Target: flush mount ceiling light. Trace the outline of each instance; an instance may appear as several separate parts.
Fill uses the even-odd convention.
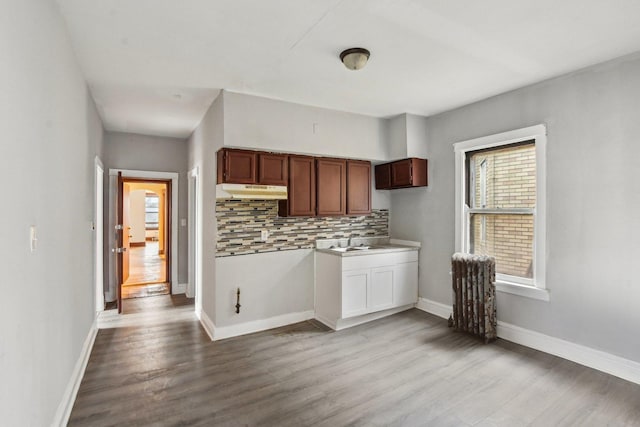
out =
[[[346,67],[351,70],[359,70],[363,68],[366,64],[370,56],[370,52],[366,49],[362,48],[350,48],[341,52],[340,57],[341,60]]]

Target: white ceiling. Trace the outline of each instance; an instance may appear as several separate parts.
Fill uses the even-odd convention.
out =
[[[58,0],[82,68],[107,129],[145,134],[188,137],[221,89],[380,117],[391,116],[406,112],[428,116],[545,79],[640,50],[640,1],[634,0],[312,0]],[[337,58],[342,49],[360,46],[371,50],[370,63],[361,71],[348,71]]]

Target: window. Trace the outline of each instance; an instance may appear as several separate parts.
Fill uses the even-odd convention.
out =
[[[545,160],[546,128],[540,125],[454,144],[456,157],[456,250],[462,252],[490,255],[496,258],[496,281],[498,290],[548,301],[548,294],[545,289]]]
[[[145,199],[145,226],[146,230],[158,230],[159,214],[158,202],[159,200],[158,195],[154,193],[147,193]]]

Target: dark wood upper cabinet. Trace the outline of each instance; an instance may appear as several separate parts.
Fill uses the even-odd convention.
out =
[[[347,199],[346,190],[346,160],[340,159],[318,158],[316,162],[317,190],[317,216],[333,216],[346,214],[346,203]]]
[[[229,148],[222,148],[217,153],[217,183],[275,185],[288,186],[288,199],[278,201],[278,215],[283,216],[320,216],[363,215],[371,213],[371,165],[368,161],[325,158]],[[378,167],[376,167],[376,180],[378,183]],[[387,172],[387,179],[390,180],[390,172]]]
[[[223,148],[217,152],[217,183],[224,183],[249,184],[273,185],[281,185],[286,186],[288,179],[288,170],[287,155],[255,151]]]
[[[365,161],[347,160],[347,215],[359,215],[371,213],[371,166],[370,162]]]
[[[315,158],[308,156],[288,155],[288,199],[279,201],[278,216],[315,216],[316,212],[316,179]]]
[[[375,166],[376,185],[376,189],[390,189],[427,186],[427,159],[412,158],[392,162]]]
[[[405,160],[395,162],[390,164],[391,180],[391,187],[402,187],[411,186],[412,180],[413,179],[412,172],[412,162],[410,158]]]
[[[258,158],[258,183],[266,185],[279,185],[286,186],[288,183],[288,156],[284,154],[264,153],[259,153]]]
[[[257,165],[258,153],[254,151],[227,149],[220,149],[217,154],[217,183],[257,184]]]
[[[375,165],[375,181],[376,189],[391,189],[391,163],[384,163],[386,164]]]

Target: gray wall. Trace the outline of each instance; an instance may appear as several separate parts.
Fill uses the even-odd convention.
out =
[[[635,55],[488,99],[459,109],[428,118],[430,181],[428,191],[396,190],[392,196],[391,232],[398,238],[416,238],[422,242],[420,288],[420,296],[446,304],[451,304],[450,275],[450,257],[454,250],[454,159],[452,143],[541,123],[547,124],[547,286],[550,291],[550,302],[544,302],[506,294],[498,294],[498,319],[509,323],[640,362],[640,346],[636,338],[640,321],[640,290],[634,267],[640,255],[640,228],[639,224],[640,198],[637,181],[638,161],[640,155],[640,55]]]
[[[94,236],[91,226],[94,216],[94,160],[102,151],[102,126],[67,37],[66,30],[54,2],[40,1],[8,0],[2,3],[0,15],[0,89],[4,97],[0,105],[0,179],[4,201],[0,216],[4,225],[0,230],[2,277],[0,287],[4,301],[0,316],[0,410],[3,425],[24,426],[44,426],[52,423],[95,317],[93,268]],[[39,240],[36,252],[30,253],[29,228],[32,224],[37,226]]]
[[[216,236],[217,232],[215,210],[215,192],[217,168],[216,163],[216,151],[223,146],[224,138],[224,117],[223,96],[219,94],[188,141],[188,156],[189,170],[198,169],[200,182],[198,198],[201,202],[199,215],[202,223],[200,261],[201,267],[202,293],[201,297],[202,307],[196,307],[196,310],[202,309],[212,322],[216,322],[216,285],[215,281],[216,269],[215,263],[216,245]],[[196,296],[196,301],[200,298]]]
[[[188,210],[187,172],[188,160],[188,145],[186,140],[181,139],[113,132],[105,132],[104,162],[107,175],[109,169],[120,169],[179,173],[178,184],[178,271],[178,280],[179,284],[187,283],[188,269],[187,257],[188,239],[188,228],[181,225],[180,220],[187,218]],[[111,256],[111,252],[108,239],[109,233],[113,228],[108,225],[108,214],[109,210],[115,211],[115,207],[105,204],[107,231],[105,235],[105,270],[112,274],[115,267],[115,257]],[[109,184],[106,176],[105,183]],[[105,192],[110,191],[106,187]]]
[[[294,153],[346,157],[369,160],[386,160],[389,156],[389,148],[387,142],[387,120],[368,116],[308,106],[253,96],[223,91],[222,96],[224,100],[224,146],[245,147],[263,150],[271,150]]]

